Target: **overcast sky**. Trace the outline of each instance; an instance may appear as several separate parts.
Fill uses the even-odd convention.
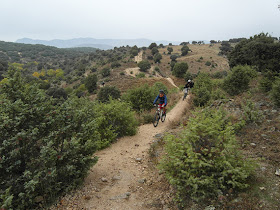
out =
[[[280,4],[280,0],[0,0],[0,40],[7,41],[15,41],[20,38],[28,37],[27,38],[51,40],[52,39],[67,39],[84,37],[88,37],[102,39],[106,38],[115,39],[128,39],[145,38],[155,40],[182,41],[197,40],[228,40],[229,38],[248,37],[261,32],[267,32],[273,36],[280,37],[280,12],[278,8]]]

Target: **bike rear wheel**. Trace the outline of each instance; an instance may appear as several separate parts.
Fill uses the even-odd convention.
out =
[[[156,113],[154,119],[153,123],[154,127],[157,127],[158,123],[159,123],[160,115],[159,113]]]

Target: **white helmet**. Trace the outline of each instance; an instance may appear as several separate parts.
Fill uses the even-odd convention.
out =
[[[191,82],[190,78],[188,81],[189,82]]]

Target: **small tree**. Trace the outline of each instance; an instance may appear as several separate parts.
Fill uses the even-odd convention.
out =
[[[121,93],[119,89],[113,86],[114,87],[107,86],[102,88],[101,88],[98,94],[98,95],[97,99],[101,102],[103,103],[108,102],[110,97],[113,99],[117,99],[120,98]]]
[[[139,69],[140,67],[140,71],[146,72],[147,70],[151,68],[151,64],[148,62],[150,61],[144,60],[142,62],[141,60],[138,64]]]
[[[183,62],[181,63],[176,63],[173,69],[172,74],[177,77],[183,78],[188,69],[188,64]]]
[[[162,59],[162,55],[160,53],[156,53],[154,56],[154,58],[153,58],[155,63],[160,63],[161,59]]]
[[[185,45],[181,48],[181,55],[184,56],[188,54],[188,51],[190,51],[189,47]]]
[[[154,49],[152,48],[157,47],[157,44],[155,43],[151,43],[149,47],[149,49]]]
[[[256,74],[255,70],[254,70],[249,66],[237,66],[233,68],[231,73],[224,79],[223,88],[224,86],[225,91],[231,95],[237,95],[249,89],[249,83],[252,77],[254,77]]]
[[[96,91],[97,85],[97,80],[98,82],[97,75],[95,74],[90,74],[87,78],[86,76],[85,82],[85,86],[87,89],[89,93],[92,93],[95,89]]]
[[[179,57],[178,56],[174,54],[175,55],[171,55],[170,58],[172,61],[177,61],[175,60]]]
[[[159,49],[158,51],[157,47],[153,47],[155,48],[152,48],[151,53],[152,51],[152,55],[156,55],[154,54],[159,53]]]
[[[169,47],[167,48],[168,54],[171,54],[173,52],[173,48],[171,47]]]

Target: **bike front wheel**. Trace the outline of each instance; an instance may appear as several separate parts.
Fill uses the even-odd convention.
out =
[[[162,111],[161,116],[161,121],[164,122],[166,117],[166,113],[163,113]]]
[[[154,119],[153,123],[154,127],[157,127],[158,123],[159,123],[160,115],[159,113],[156,113]]]

